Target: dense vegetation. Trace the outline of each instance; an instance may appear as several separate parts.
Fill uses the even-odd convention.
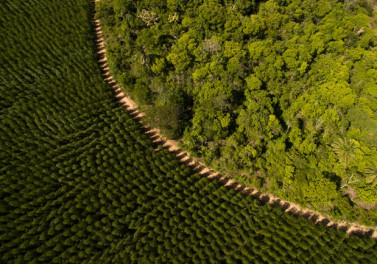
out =
[[[158,1],[100,0],[99,17],[103,22],[111,68],[116,78],[143,107],[153,124],[162,128],[169,137],[181,137],[185,148],[200,156],[211,166],[244,182],[283,198],[331,215],[339,219],[357,220],[372,225],[377,224],[377,54],[376,42],[377,14],[372,8],[373,1],[355,0],[279,0],[261,1],[233,0]]]
[[[302,218],[295,218],[269,205],[263,206],[256,200],[221,186],[217,181],[211,181],[196,174],[180,163],[166,149],[154,150],[156,146],[140,131],[140,127],[114,99],[109,87],[103,82],[96,60],[91,23],[93,3],[88,0],[4,0],[0,6],[1,42],[0,85],[1,89],[0,166],[0,263],[212,263],[347,263],[373,263],[377,258],[377,244],[375,240],[316,225]]]

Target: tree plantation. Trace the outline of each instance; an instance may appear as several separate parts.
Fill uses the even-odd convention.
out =
[[[267,1],[247,0],[175,0],[159,1],[101,0],[97,14],[103,23],[111,69],[115,77],[142,107],[152,124],[162,129],[167,136],[181,138],[184,148],[203,159],[208,165],[242,182],[336,218],[362,222],[371,225],[377,225],[377,10],[376,2],[371,0],[271,0]]]
[[[97,59],[93,29],[94,3],[90,0],[2,0],[0,8],[0,154],[0,263],[207,263],[377,263],[377,241],[369,237],[351,234],[285,213],[279,208],[266,204],[197,174],[179,162],[173,153],[153,143],[143,132],[142,128],[116,100],[110,87],[103,81]],[[164,75],[172,60],[180,63],[182,76],[171,73],[172,78],[190,83],[186,75],[192,62],[183,58],[192,56],[190,48],[179,56],[169,55],[169,59],[155,57],[153,70]],[[164,20],[159,9],[137,8],[141,20],[137,30],[146,29],[152,40],[157,37],[148,30]],[[342,138],[332,144],[337,153],[346,147],[364,155],[367,150],[362,140]],[[212,11],[204,10],[202,15],[213,22],[207,23],[208,30],[221,29],[218,20],[226,19],[212,15],[226,6],[217,4]],[[177,86],[176,93],[167,96],[164,85],[160,97],[166,96],[166,103],[175,98],[188,104],[192,98],[183,91],[184,86]],[[136,8],[126,1],[117,6],[117,19],[134,23],[127,8]],[[203,90],[203,99],[215,96],[220,108],[229,101],[219,92],[215,92],[217,83],[212,81],[213,89]],[[169,23],[182,23],[182,12],[178,10],[165,15]],[[219,44],[208,43],[207,48],[214,54],[224,48],[215,35],[212,40]],[[147,72],[146,63],[138,65],[130,63],[132,74]],[[336,154],[345,163],[360,161],[359,156]],[[224,54],[239,54],[244,48],[228,42],[229,50]],[[187,40],[175,45],[173,49],[196,46],[189,36]],[[269,119],[271,129],[279,129],[280,117],[276,116]],[[263,82],[255,73],[248,79],[251,87]],[[222,124],[234,122],[234,114],[227,116],[227,105]],[[141,54],[119,49],[124,59]],[[250,92],[248,96],[263,95],[268,87]],[[246,10],[256,8],[246,2],[236,2]],[[148,92],[141,82],[135,81],[140,93]],[[119,48],[135,42],[121,41],[123,35],[113,36],[123,43]],[[169,116],[173,116],[179,105],[177,101],[171,108]],[[124,25],[124,34],[139,34]],[[178,8],[184,3],[168,2],[169,7]],[[373,96],[369,95],[364,101],[365,110]],[[369,156],[374,157],[373,146],[369,145]],[[361,59],[359,67],[367,70],[366,64]],[[195,13],[196,3],[192,1],[191,11]],[[158,110],[166,114],[165,103]],[[206,76],[202,85],[210,85]],[[366,181],[368,188],[372,189],[374,185]],[[114,69],[122,64],[114,61]],[[352,182],[358,174],[356,166]],[[149,55],[138,59],[150,60]],[[166,35],[165,40],[169,43],[171,37]],[[159,6],[157,1],[149,7]],[[171,48],[162,44],[161,49]],[[239,101],[243,96],[239,89]],[[190,119],[176,118],[185,122]],[[228,34],[236,34],[234,29]],[[358,118],[355,122],[365,122]]]

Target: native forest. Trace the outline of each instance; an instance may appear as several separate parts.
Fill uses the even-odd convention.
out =
[[[132,264],[177,263],[229,264],[244,263],[353,263],[377,264],[377,0],[1,0],[0,7],[0,263],[65,263]],[[150,137],[148,128],[156,128],[166,140],[174,140],[180,148],[219,176],[209,177],[178,158],[177,154]],[[123,94],[135,101],[143,116],[138,118],[120,102],[119,94],[109,82],[109,76],[113,77]],[[270,195],[286,202],[270,203]],[[287,210],[290,202],[303,209]],[[99,35],[103,40],[104,51],[99,50]],[[260,195],[250,195],[256,189]]]

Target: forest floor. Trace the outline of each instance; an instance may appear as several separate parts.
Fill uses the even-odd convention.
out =
[[[110,70],[106,56],[105,44],[99,18],[94,20],[95,41],[98,57],[98,63],[100,67],[102,76],[106,82],[112,89],[120,104],[124,106],[133,118],[143,126],[145,132],[153,142],[166,148],[171,152],[175,154],[179,161],[185,164],[199,174],[210,179],[216,179],[221,182],[224,186],[231,188],[244,193],[245,195],[249,195],[257,199],[263,203],[269,203],[279,207],[285,212],[299,217],[300,216],[312,221],[316,224],[321,223],[328,227],[333,227],[344,231],[348,233],[355,233],[361,235],[367,235],[377,239],[377,227],[372,228],[352,222],[337,221],[333,220],[328,216],[323,216],[318,212],[308,209],[302,208],[297,204],[277,198],[270,194],[261,192],[253,187],[244,186],[220,174],[207,166],[198,159],[190,156],[188,152],[180,148],[178,141],[168,139],[162,135],[159,129],[150,127],[143,121],[144,113],[140,111],[138,105],[127,95],[122,87],[115,81],[114,77],[110,74]],[[95,4],[101,0],[94,0]]]

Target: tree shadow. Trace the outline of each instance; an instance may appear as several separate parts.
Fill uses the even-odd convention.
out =
[[[99,37],[95,39],[94,42],[97,47],[103,47],[101,46],[104,42],[104,41],[101,37]],[[100,30],[98,28],[98,32],[96,29],[96,33],[100,34]]]
[[[117,85],[114,81],[114,83],[109,83],[107,84],[113,88],[113,92],[116,97],[120,100],[124,98],[125,98],[125,95],[121,92],[123,91],[119,90],[114,89],[118,86]]]
[[[371,237],[373,236],[374,230],[362,230],[357,229],[353,230],[349,233],[351,234],[358,235],[356,236],[362,237],[364,236]]]
[[[98,50],[97,53],[97,59],[99,59],[100,60],[105,58],[105,53],[104,49],[100,49],[102,50]],[[106,62],[105,62],[106,64],[108,63]]]
[[[318,223],[319,223],[326,227],[331,221],[329,219],[325,218],[323,218],[323,219],[317,222]]]
[[[108,70],[104,71],[103,69],[100,69],[102,77],[104,78],[102,79],[106,79],[110,77],[111,77],[111,76]],[[106,81],[107,84],[112,85],[116,85],[116,83],[112,84],[109,83],[111,82]]]
[[[349,228],[348,226],[344,225],[335,224],[336,228],[340,230],[340,231],[347,232]]]
[[[185,152],[180,149],[177,149],[171,152],[179,159],[180,160],[181,160],[186,157],[189,157],[189,155]]]

